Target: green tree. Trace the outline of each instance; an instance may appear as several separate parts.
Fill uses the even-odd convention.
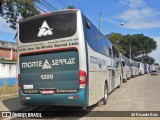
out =
[[[0,0],[0,16],[1,16],[5,19],[7,23],[10,23],[10,27],[13,29],[16,29],[16,24],[18,20],[20,17],[25,18],[41,13],[34,7],[34,2],[38,0]]]
[[[113,44],[123,55],[125,52],[125,51],[120,44],[120,42],[122,39],[122,34],[118,33],[111,33],[105,36],[113,43]]]
[[[148,56],[145,55],[143,56],[142,56],[134,58],[133,59],[140,62],[148,64],[154,64],[155,63],[155,59],[147,55]]]
[[[141,61],[141,62],[153,64],[155,62],[154,58],[153,58],[147,55],[150,53],[154,50],[156,50],[157,46],[156,40],[155,42],[152,38],[151,38],[147,36],[145,36],[142,34],[137,34],[129,35],[131,34],[123,35],[119,33],[111,33],[105,36],[110,39],[110,40],[117,49],[123,54],[127,57],[129,58],[130,44],[131,46],[131,58],[137,61]]]
[[[157,63],[153,64],[156,65],[160,65]]]
[[[147,37],[149,36],[144,36],[143,34],[139,34],[129,35],[130,34],[126,35],[123,36],[121,42],[120,40],[120,45],[121,43],[122,47],[126,52],[126,54],[125,54],[128,58],[129,54],[130,46],[131,43],[131,51],[132,49],[131,56],[135,55],[134,56],[136,57],[140,55],[146,56],[154,50],[156,50],[157,46],[156,40],[155,42],[152,38]]]
[[[105,36],[113,43],[117,43],[121,41],[122,39],[122,34],[118,33],[111,33]]]

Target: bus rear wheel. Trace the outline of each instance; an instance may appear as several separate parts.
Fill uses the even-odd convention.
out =
[[[104,92],[103,105],[106,105],[108,100],[108,88],[106,84],[104,84]]]

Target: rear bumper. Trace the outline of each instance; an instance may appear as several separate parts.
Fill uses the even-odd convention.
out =
[[[143,75],[144,73],[145,72],[139,71],[139,75]]]
[[[86,107],[88,106],[87,89],[80,89],[79,92],[71,94],[52,94],[48,95],[36,94],[23,94],[21,90],[19,90],[19,98],[22,105],[47,105],[64,106],[73,106],[82,107]],[[25,97],[28,99],[23,99]],[[76,96],[75,98],[72,96]]]
[[[148,71],[143,72],[146,74],[147,74],[150,72]]]
[[[151,73],[151,75],[158,75],[158,73]]]

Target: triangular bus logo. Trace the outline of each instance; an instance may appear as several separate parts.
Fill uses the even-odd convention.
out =
[[[53,29],[49,27],[46,21],[44,21],[42,25],[39,29],[38,35],[37,36],[39,37],[43,36],[52,35],[54,33],[52,31]]]
[[[47,59],[46,59],[43,65],[42,69],[51,69],[52,68]]]

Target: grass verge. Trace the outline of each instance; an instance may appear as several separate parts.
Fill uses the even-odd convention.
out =
[[[18,86],[16,85],[10,85],[8,86],[1,86],[0,89],[0,99],[6,99],[12,96],[18,96]]]

